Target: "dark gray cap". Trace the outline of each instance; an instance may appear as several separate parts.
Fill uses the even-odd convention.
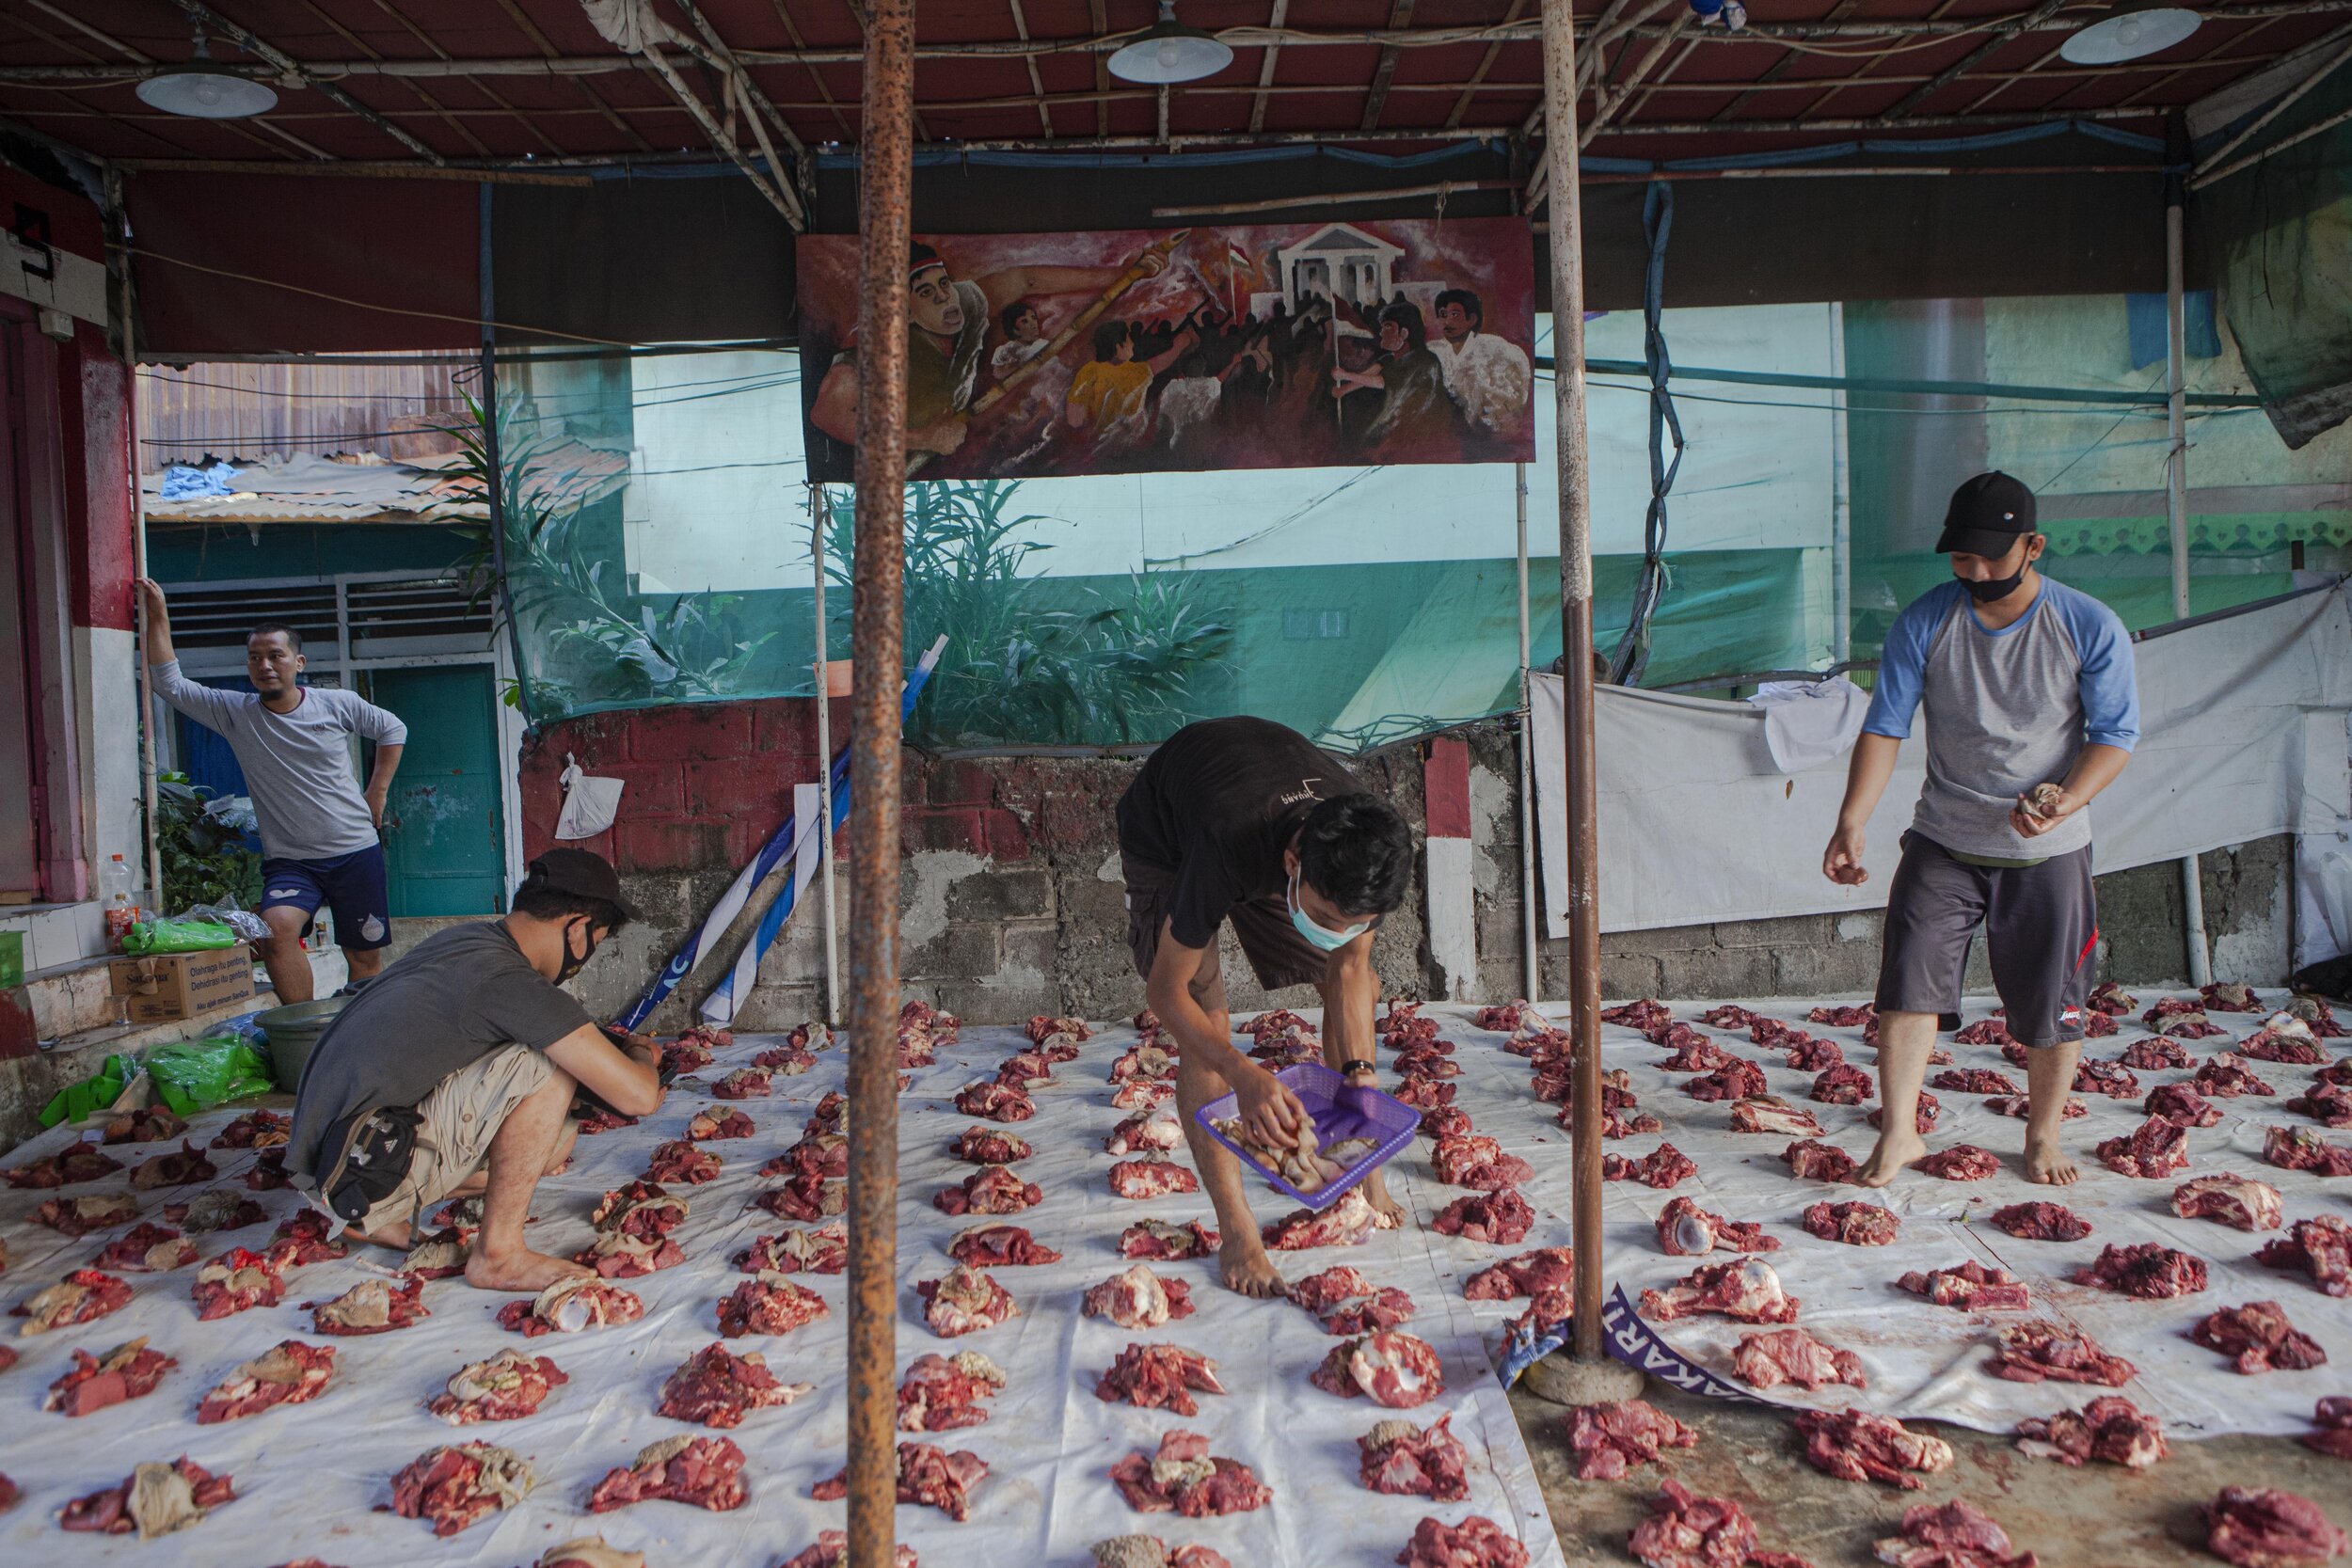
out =
[[[643,921],[645,917],[622,893],[616,870],[602,856],[583,848],[559,847],[547,850],[528,863],[528,878],[549,890],[610,902],[630,921]]]

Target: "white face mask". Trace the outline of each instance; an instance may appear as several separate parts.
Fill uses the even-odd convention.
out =
[[[1372,923],[1367,921],[1336,932],[1322,927],[1306,914],[1298,900],[1299,875],[1295,869],[1291,876],[1287,895],[1292,923],[1300,935],[1318,950],[1328,953],[1345,946],[1371,929]]]

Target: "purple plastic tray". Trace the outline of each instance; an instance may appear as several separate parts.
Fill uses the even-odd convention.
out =
[[[1320,1143],[1327,1144],[1348,1138],[1369,1136],[1378,1139],[1375,1148],[1314,1194],[1300,1191],[1216,1129],[1215,1120],[1231,1117],[1237,1109],[1237,1095],[1229,1093],[1197,1110],[1196,1118],[1205,1131],[1274,1188],[1317,1212],[1330,1204],[1412,1142],[1422,1117],[1417,1109],[1377,1089],[1349,1088],[1341,1073],[1324,1064],[1307,1061],[1280,1070],[1275,1076],[1296,1095],[1312,1120]]]

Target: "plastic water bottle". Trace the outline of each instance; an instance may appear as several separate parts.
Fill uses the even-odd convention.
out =
[[[139,911],[134,894],[134,873],[122,854],[117,852],[102,869],[101,885],[105,934],[110,945],[119,944],[135,922]]]

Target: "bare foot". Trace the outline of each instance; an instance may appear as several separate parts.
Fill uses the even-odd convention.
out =
[[[1249,1297],[1265,1298],[1280,1295],[1287,1288],[1273,1266],[1263,1245],[1253,1238],[1232,1236],[1220,1244],[1220,1271],[1223,1284],[1228,1289]]]
[[[2079,1169],[2053,1139],[2046,1143],[2029,1136],[2025,1153],[2026,1178],[2032,1182],[2059,1186],[2074,1184],[2079,1178]]]
[[[1375,1171],[1369,1176],[1362,1184],[1361,1189],[1369,1204],[1382,1219],[1384,1227],[1402,1225],[1405,1215],[1401,1207],[1387,1192],[1382,1173]]]
[[[1883,1132],[1867,1160],[1857,1171],[1854,1180],[1857,1184],[1874,1188],[1886,1186],[1901,1169],[1927,1154],[1927,1146],[1915,1131],[1892,1130]]]
[[[536,1293],[562,1279],[593,1275],[593,1270],[567,1260],[526,1249],[494,1257],[477,1249],[468,1256],[464,1275],[469,1285],[490,1291]]]
[[[346,1226],[342,1233],[345,1239],[404,1252],[409,1250],[414,1242],[414,1228],[405,1222],[392,1222],[373,1233],[360,1231],[357,1227]]]

